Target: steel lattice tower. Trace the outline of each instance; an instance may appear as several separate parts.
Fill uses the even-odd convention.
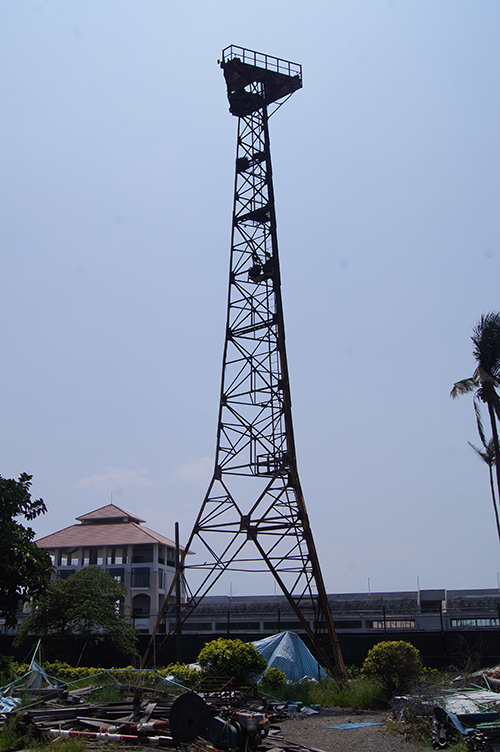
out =
[[[297,470],[283,315],[268,120],[285,99],[302,86],[302,73],[299,65],[231,45],[223,51],[220,63],[225,77],[231,113],[238,118],[238,128],[228,304],[214,474],[184,552],[177,574],[200,569],[202,573],[201,584],[177,608],[177,629],[182,624],[223,573],[233,570],[251,572],[270,571],[310,638],[325,665],[334,675],[345,679],[345,669],[329,606]],[[207,560],[202,564],[187,566],[186,553],[192,548]],[[174,584],[164,602],[170,606]]]

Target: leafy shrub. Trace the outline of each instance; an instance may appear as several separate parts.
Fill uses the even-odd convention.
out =
[[[286,683],[286,674],[275,667],[270,667],[263,676],[261,682],[263,686],[270,689],[275,690],[281,686]]]
[[[349,666],[346,666],[346,671],[348,679],[350,680],[359,678],[361,674],[361,669],[357,666],[353,664]]]
[[[369,651],[362,668],[362,675],[372,677],[382,685],[387,699],[402,691],[414,680],[421,676],[423,669],[419,652],[413,645],[404,641],[385,641],[377,644]]]
[[[266,669],[267,663],[265,659],[251,643],[244,643],[238,639],[230,639],[220,638],[206,644],[199,654],[198,661],[205,675],[234,677],[237,681],[244,682],[253,680]]]
[[[98,668],[82,667],[72,667],[69,663],[56,660],[56,661],[44,663],[44,669],[48,676],[66,682],[73,682],[101,673],[102,669]]]
[[[159,672],[161,676],[173,676],[175,680],[184,686],[191,687],[200,681],[202,677],[202,672],[198,669],[192,668],[186,664],[178,663],[169,664],[166,669],[163,669]]]
[[[443,675],[438,669],[424,666],[422,670],[422,677],[427,683],[431,684],[435,684],[442,681]]]
[[[0,654],[0,685],[3,686],[11,682],[14,677],[17,664],[15,664],[10,656],[6,655]]]

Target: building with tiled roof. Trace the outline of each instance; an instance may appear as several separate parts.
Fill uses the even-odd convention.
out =
[[[77,523],[37,540],[37,545],[47,550],[51,557],[55,578],[64,579],[79,570],[90,565],[101,567],[126,586],[125,612],[131,615],[134,625],[139,631],[148,633],[152,631],[175,572],[175,542],[144,526],[144,520],[113,504],[109,504],[76,518]]]

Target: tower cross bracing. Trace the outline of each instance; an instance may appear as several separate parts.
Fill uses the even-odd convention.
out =
[[[293,92],[302,87],[302,73],[300,65],[231,45],[223,51],[220,63],[226,82],[231,113],[238,118],[228,300],[214,472],[181,561],[178,574],[184,577],[187,601],[177,606],[174,630],[179,628],[222,575],[231,572],[270,572],[299,619],[323,663],[333,674],[345,679],[345,669],[329,606],[297,469],[284,325],[269,133],[269,118]],[[185,556],[192,548],[203,561],[189,566]],[[192,590],[186,574],[197,571],[197,584]],[[172,603],[168,592],[165,609]]]

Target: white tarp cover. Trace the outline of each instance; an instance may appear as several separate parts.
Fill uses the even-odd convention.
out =
[[[317,680],[320,676],[327,677],[325,673],[299,636],[292,632],[286,631],[252,643],[257,650],[265,657],[268,663],[268,668],[274,667],[283,672],[289,681],[298,681],[307,676]]]
[[[446,693],[441,699],[441,706],[449,712],[456,714],[461,714],[487,712],[500,712],[500,694],[496,692],[484,689],[465,689]]]

